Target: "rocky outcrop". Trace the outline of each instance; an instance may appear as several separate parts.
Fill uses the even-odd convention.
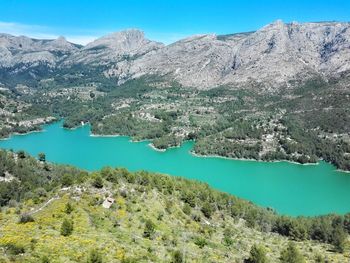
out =
[[[281,21],[277,21],[255,32],[228,36],[202,35],[185,39],[160,49],[153,54],[147,54],[132,61],[122,61],[116,65],[116,76],[138,77],[147,74],[158,74],[162,75],[169,74],[185,86],[210,87],[226,84],[240,84],[249,82],[264,83],[265,85],[278,86],[289,81],[315,75],[330,76],[337,75],[350,69],[350,23],[308,23],[302,24],[294,23],[286,24]]]
[[[101,68],[99,72],[106,78],[116,78],[116,83],[120,84],[130,79],[153,74],[171,77],[183,85],[201,88],[209,88],[225,84],[234,86],[248,83],[261,84],[267,89],[289,85],[293,81],[307,79],[316,75],[326,78],[338,76],[343,73],[350,71],[350,23],[327,22],[317,23],[284,23],[279,20],[254,32],[235,34],[222,36],[212,35],[197,35],[166,45],[146,39],[143,32],[135,29],[114,33],[98,39],[82,47],[68,42],[62,37],[55,40],[36,40],[21,36],[17,37],[4,34],[0,35],[0,69],[9,68],[14,72],[24,72],[32,66],[42,66],[50,68],[51,72],[57,69],[73,68],[78,64],[80,69],[87,67]]]
[[[16,37],[6,34],[0,34],[0,67],[5,68],[10,68],[19,65],[23,66],[23,63],[29,67],[33,66],[40,64],[44,64],[51,67],[56,65],[56,63],[71,54],[75,51],[79,49],[78,45],[73,44],[67,41],[63,37],[53,40],[41,40],[33,39],[23,36]]]
[[[102,65],[109,65],[121,61],[129,61],[155,50],[159,49],[164,46],[162,43],[157,42],[146,39],[143,32],[135,29],[131,29],[111,34],[100,38],[90,43],[75,53],[65,61],[64,65],[71,65],[78,64],[93,65],[97,66]]]

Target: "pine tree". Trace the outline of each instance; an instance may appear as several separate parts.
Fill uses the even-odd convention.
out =
[[[73,230],[73,224],[72,220],[66,219],[64,219],[63,223],[62,221],[61,230],[61,235],[66,236],[68,236],[72,234]]]

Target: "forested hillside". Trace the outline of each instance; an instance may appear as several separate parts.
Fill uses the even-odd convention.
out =
[[[326,262],[349,262],[349,248],[350,214],[342,216],[334,215],[306,218],[301,217],[295,218],[277,215],[271,210],[258,207],[246,201],[212,189],[206,184],[181,178],[141,171],[132,173],[124,169],[107,167],[98,172],[90,173],[66,166],[56,165],[46,162],[44,154],[40,154],[37,159],[29,156],[24,152],[12,152],[0,151],[0,261],[5,262],[243,262]]]

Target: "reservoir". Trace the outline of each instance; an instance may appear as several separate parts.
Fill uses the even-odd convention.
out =
[[[143,170],[168,174],[174,176],[180,176],[205,182],[217,190],[223,191],[251,201],[258,205],[275,209],[278,213],[295,216],[301,215],[308,216],[332,213],[344,214],[350,211],[350,174],[338,171],[331,165],[321,161],[318,165],[302,165],[286,162],[268,162],[233,160],[215,157],[197,157],[190,153],[194,142],[185,142],[181,147],[168,149],[164,152],[156,151],[149,146],[149,141],[131,142],[129,137],[96,137],[90,135],[90,126],[86,125],[73,130],[62,129],[62,121],[44,126],[43,132],[37,132],[24,135],[15,135],[8,139],[0,141],[0,148],[17,150],[23,150],[36,157],[39,152],[44,152],[48,161],[56,163],[73,165],[91,171],[97,170],[105,166],[124,167],[132,171]]]

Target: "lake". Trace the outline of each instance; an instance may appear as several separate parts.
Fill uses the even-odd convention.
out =
[[[350,174],[338,171],[331,165],[321,161],[318,165],[302,165],[286,162],[267,162],[232,160],[223,158],[211,157],[196,157],[190,153],[194,142],[185,142],[181,147],[168,149],[164,152],[156,151],[149,146],[149,141],[131,142],[129,137],[100,137],[90,136],[90,126],[86,125],[73,130],[62,129],[62,121],[44,126],[44,132],[37,132],[24,135],[15,135],[8,139],[0,141],[0,148],[19,150],[24,150],[34,156],[40,152],[44,152],[48,161],[65,164],[70,164],[90,171],[97,170],[105,166],[124,167],[132,171],[141,170],[163,173],[176,176],[181,176],[206,182],[215,189],[231,193],[237,196],[251,201],[261,206],[270,207],[280,213],[294,216],[301,215],[307,216],[334,213],[344,214],[350,211]]]

